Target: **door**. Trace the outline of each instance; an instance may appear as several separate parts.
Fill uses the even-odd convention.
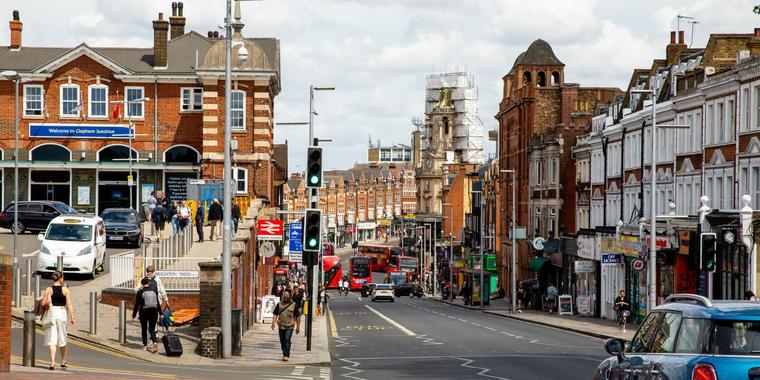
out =
[[[646,356],[649,351],[655,336],[657,326],[661,323],[664,313],[658,312],[654,312],[649,314],[637,332],[626,351],[626,356],[624,361],[615,363],[610,369],[610,378],[615,379],[636,379]]]
[[[42,216],[45,220],[45,224],[46,225],[42,226],[46,228],[49,223],[56,217],[60,215],[60,212],[54,207],[50,205],[42,205]]]
[[[26,223],[24,223],[28,229],[42,229],[46,228],[48,223],[44,217],[42,205],[38,203],[29,203],[25,205],[20,205],[21,214],[25,215]]]

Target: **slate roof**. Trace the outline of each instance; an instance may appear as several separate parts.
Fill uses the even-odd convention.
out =
[[[545,41],[541,39],[537,39],[530,44],[527,50],[518,55],[508,75],[514,75],[516,66],[520,65],[533,66],[565,66],[555,55],[551,46]]]

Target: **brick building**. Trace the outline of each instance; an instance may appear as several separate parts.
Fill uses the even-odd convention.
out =
[[[539,38],[519,55],[509,73],[503,78],[504,86],[503,98],[496,118],[499,122],[499,168],[504,169],[515,169],[517,173],[517,225],[527,227],[528,238],[558,236],[560,232],[571,233],[575,231],[575,166],[570,149],[575,143],[575,137],[585,134],[595,110],[611,101],[621,91],[613,88],[590,88],[564,82],[564,65],[554,54],[550,45]],[[532,272],[527,271],[534,258],[532,249],[525,243],[518,247],[518,278],[533,278]],[[513,200],[509,191],[500,191],[501,201],[504,210],[511,210]],[[500,248],[502,260],[511,256],[511,241],[504,239]],[[501,189],[510,189],[511,176],[501,176]],[[509,236],[509,223],[501,223],[499,232],[500,236]]]
[[[400,227],[402,215],[416,212],[416,186],[414,174],[408,164],[357,164],[349,169],[328,171],[323,174],[323,185],[320,191],[320,202],[326,228],[328,240],[332,242],[336,241],[340,244],[379,238],[387,234],[396,234]],[[291,175],[284,188],[284,203],[288,210],[302,210],[306,208],[308,194],[303,176],[299,173]],[[291,215],[289,220],[296,220],[299,216]]]
[[[185,198],[187,178],[221,178],[223,174],[224,89],[225,40],[216,33],[200,34],[193,31],[186,32],[182,3],[178,3],[167,21],[161,12],[153,22],[154,46],[145,48],[93,47],[83,43],[71,48],[51,48],[22,45],[22,22],[17,11],[10,22],[11,40],[8,47],[0,49],[0,69],[17,71],[22,79],[18,101],[20,115],[19,138],[19,200],[53,199],[62,201],[79,210],[98,213],[107,207],[128,207],[131,190],[133,207],[145,202],[151,191],[164,191],[169,198]],[[242,35],[243,24],[237,10],[233,37],[232,136],[236,143],[233,176],[237,181],[236,197],[246,204],[275,199],[273,153],[273,100],[280,91],[279,40],[270,38],[247,38]],[[14,126],[14,82],[0,77],[0,142],[4,205],[13,199],[13,170]],[[249,53],[247,60],[240,60],[237,53],[243,45]],[[130,161],[134,186],[130,185],[129,172]],[[113,103],[130,100],[128,107]],[[134,138],[130,139],[130,121],[134,129]]]

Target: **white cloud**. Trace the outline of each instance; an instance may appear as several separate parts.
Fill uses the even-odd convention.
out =
[[[325,151],[327,167],[341,168],[366,159],[367,135],[386,143],[409,142],[412,129],[410,118],[423,114],[425,75],[451,67],[466,67],[475,77],[479,88],[481,117],[487,129],[496,126],[494,118],[502,92],[501,77],[508,72],[517,55],[535,39],[542,38],[550,43],[559,59],[566,63],[566,80],[583,85],[625,87],[634,67],[650,67],[652,58],[663,58],[670,31],[676,29],[676,14],[692,15],[700,21],[695,30],[694,46],[704,46],[710,33],[751,33],[760,18],[752,12],[753,3],[747,0],[643,0],[639,1],[565,0],[266,0],[243,3],[244,33],[249,36],[276,37],[281,40],[282,92],[276,100],[275,115],[277,121],[302,121],[308,117],[308,88],[310,84],[334,85],[338,90],[318,94],[316,126],[319,137],[334,139]],[[3,0],[3,12],[9,18],[13,9],[19,9],[24,23],[24,44],[38,46],[74,46],[82,42],[97,46],[149,47],[152,43],[151,21],[162,11],[167,18],[171,13],[170,0],[67,0],[64,7],[56,0]],[[225,10],[223,1],[185,0],[186,27],[204,34],[222,22]],[[275,140],[289,142],[291,171],[304,160],[306,137],[304,127],[276,127]],[[8,44],[8,27],[0,29],[0,44]],[[689,43],[691,28],[685,22],[681,26]],[[486,142],[489,151],[493,151],[493,143]]]

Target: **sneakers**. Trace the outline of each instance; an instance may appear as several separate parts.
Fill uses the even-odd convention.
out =
[[[282,361],[286,361],[285,362],[289,361],[289,357],[287,356],[283,356]]]
[[[150,351],[150,352],[154,353],[154,354],[158,352],[158,347],[157,343],[153,343],[151,348]]]

